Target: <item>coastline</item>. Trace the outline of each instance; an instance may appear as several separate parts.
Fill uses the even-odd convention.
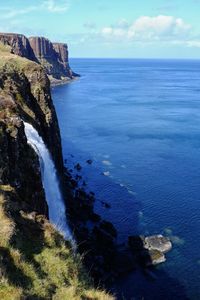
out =
[[[150,253],[143,242],[143,237],[137,236],[132,238],[125,243],[123,247],[119,247],[117,240],[117,231],[113,224],[94,212],[95,194],[92,192],[87,192],[84,186],[79,186],[79,180],[82,175],[77,175],[75,179],[68,168],[64,168],[64,163],[62,153],[60,131],[58,124],[57,115],[52,100],[50,89],[50,82],[44,67],[30,60],[15,55],[16,65],[23,66],[23,79],[19,69],[13,71],[9,83],[10,84],[14,82],[16,86],[17,94],[12,94],[18,108],[17,114],[20,119],[31,123],[40,132],[44,139],[45,143],[48,147],[57,166],[58,173],[61,174],[61,180],[65,191],[66,211],[66,220],[70,218],[72,228],[76,237],[79,248],[79,253],[84,256],[84,263],[88,271],[92,276],[97,286],[101,283],[113,282],[118,276],[122,276],[135,269],[137,265],[145,265],[143,257],[143,251],[148,258],[148,266],[154,264]],[[56,86],[69,83],[81,76],[74,76],[74,78],[65,78],[51,82],[51,85]],[[159,263],[164,261],[164,257],[160,257],[160,253],[156,252],[156,259]],[[82,167],[77,161],[74,167],[79,173]],[[41,182],[41,172],[38,167],[33,171],[38,173]],[[32,103],[27,102],[27,97],[32,100]],[[40,183],[38,190],[43,190]],[[9,57],[13,58],[13,54],[9,54]],[[22,171],[20,176],[25,177]],[[137,246],[139,242],[140,246],[139,251]],[[26,85],[27,89],[23,90]],[[16,74],[18,77],[16,81]],[[13,135],[15,133],[13,128]],[[20,83],[20,86],[16,85]],[[27,107],[24,107],[25,103]]]
[[[73,78],[68,77],[60,79],[52,78],[54,77],[48,76],[48,77],[50,81],[51,87],[54,87],[62,85],[68,84],[74,81],[79,79],[82,76],[78,75],[76,76],[71,77]]]

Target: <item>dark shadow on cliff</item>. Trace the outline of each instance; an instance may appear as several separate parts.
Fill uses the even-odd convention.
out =
[[[27,276],[26,276],[22,270],[16,266],[15,262],[8,248],[6,248],[0,247],[1,265],[1,273],[6,274],[6,276],[11,284],[15,285],[16,286],[22,286],[27,289],[28,287],[29,289],[33,281]]]

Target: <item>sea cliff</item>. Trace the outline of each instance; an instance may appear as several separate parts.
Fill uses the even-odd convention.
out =
[[[0,33],[0,42],[4,44],[10,46],[10,52],[38,63],[43,67],[52,84],[59,84],[68,82],[80,75],[73,72],[70,67],[69,63],[68,54],[68,48],[67,44],[61,43],[52,43],[49,39],[42,37],[32,37],[28,38],[23,35],[19,34],[5,33]]]
[[[24,127],[24,120],[35,127],[45,142],[60,173],[63,173],[63,163],[59,129],[57,119],[50,92],[50,82],[44,66],[39,63],[37,58],[31,49],[29,41],[23,36],[1,34],[0,53],[0,258],[0,299],[11,300],[22,299],[113,299],[103,291],[94,289],[91,281],[83,268],[80,257],[74,254],[70,245],[48,220],[48,208],[42,183],[39,159],[35,152],[27,142]]]
[[[150,237],[136,236],[130,236],[128,241],[121,245],[117,244],[117,231],[111,223],[104,220],[94,212],[94,205],[95,197],[94,193],[86,191],[83,185],[79,183],[81,166],[78,162],[74,167],[78,173],[74,179],[74,172],[64,167],[62,153],[61,140],[57,117],[51,96],[50,81],[65,82],[65,78],[72,79],[74,75],[69,66],[68,55],[68,49],[66,44],[51,43],[48,39],[37,37],[27,39],[24,35],[8,34],[0,34],[0,259],[0,299],[60,299],[66,300],[87,299],[115,299],[103,291],[94,288],[94,284],[99,287],[99,282],[106,285],[114,280],[119,276],[126,274],[136,268],[138,264],[144,267],[154,265],[165,261],[164,253],[171,249],[171,245],[168,240],[159,235]],[[46,145],[60,177],[60,182],[66,202],[67,210],[66,215],[77,242],[77,249],[81,256],[75,254],[71,246],[48,220],[49,214],[43,186],[41,173],[42,169],[38,155],[29,144],[25,133],[24,122],[28,123],[35,128]],[[92,281],[85,270],[89,270]],[[88,160],[89,165],[93,161]]]

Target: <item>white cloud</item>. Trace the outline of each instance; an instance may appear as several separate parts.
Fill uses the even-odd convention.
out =
[[[5,20],[6,19],[11,19],[18,16],[23,15],[25,15],[31,12],[38,10],[38,7],[34,6],[31,6],[23,9],[21,9],[15,10],[17,9],[8,8],[0,9],[1,18],[0,16],[0,18]]]
[[[180,18],[176,18],[172,16],[159,15],[155,17],[143,16],[135,20],[133,23],[128,26],[128,22],[123,21],[123,23],[118,22],[115,26],[104,27],[101,31],[102,36],[108,39],[115,39],[119,38],[119,39],[123,38],[128,40],[139,41],[150,41],[167,40],[179,38],[183,38],[190,32],[191,26],[183,21],[184,20]]]
[[[190,40],[192,41],[187,41],[187,46],[190,47],[200,48],[200,40]]]
[[[64,1],[59,0],[61,1],[50,0],[46,0],[45,2],[44,0],[43,6],[42,4],[43,8],[45,8],[50,12],[54,13],[59,12],[64,12],[68,10],[69,6],[69,5],[68,1],[64,0]]]
[[[20,9],[16,9],[13,7],[4,7],[0,8],[0,19],[2,20],[9,19],[13,19],[13,18],[28,14],[35,11],[41,11],[53,13],[62,13],[68,10],[69,8],[69,4],[67,0],[61,0],[57,1],[53,0],[43,0],[40,5],[37,6],[35,5],[28,6],[24,8]]]

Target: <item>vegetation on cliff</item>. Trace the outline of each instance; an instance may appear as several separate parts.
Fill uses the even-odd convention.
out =
[[[36,63],[10,53],[9,47],[0,44],[0,299],[8,300],[27,299],[51,299],[58,300],[83,299],[114,299],[104,292],[94,289],[88,276],[82,266],[82,261],[80,256],[74,254],[69,244],[47,219],[48,212],[41,180],[38,158],[31,147],[27,144],[22,119],[27,121],[37,128],[47,144],[58,167],[62,165],[60,161],[62,158],[59,132],[55,113],[50,94],[49,81],[42,67]]]
[[[15,190],[10,186],[2,186],[0,188],[0,276],[0,299],[8,300],[27,299],[52,299],[56,300],[83,299],[112,299],[111,297],[100,291],[93,289],[87,275],[83,269],[80,257],[74,255],[68,242],[64,240],[62,236],[49,222],[45,217],[34,212],[28,213],[20,209],[20,206],[10,199],[17,197]]]

